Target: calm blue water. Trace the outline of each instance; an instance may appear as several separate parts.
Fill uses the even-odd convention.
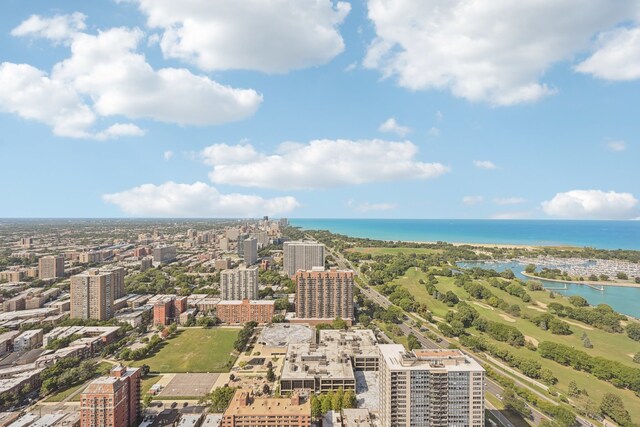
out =
[[[584,297],[591,305],[595,305],[603,303],[610,305],[614,310],[640,319],[640,288],[636,288],[605,286],[602,292],[584,285],[578,284],[567,284],[567,290],[555,290],[553,291],[565,295],[578,295]],[[520,273],[525,270],[525,265],[517,262],[465,262],[457,264],[462,267],[469,268],[478,267],[486,269],[492,269],[500,272],[510,268],[517,277],[526,281],[530,279]],[[541,281],[546,288],[553,288],[564,287],[562,283],[548,281],[541,279],[535,279]]]
[[[358,237],[384,240],[460,242],[471,243],[520,244],[545,246],[568,245],[582,247],[586,246],[607,249],[633,249],[640,250],[640,221],[575,221],[553,220],[431,220],[427,219],[411,220],[385,219],[291,219],[290,224],[307,229],[318,229]]]

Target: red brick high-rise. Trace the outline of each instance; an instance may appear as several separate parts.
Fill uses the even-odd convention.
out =
[[[187,296],[182,297],[168,296],[154,303],[154,310],[153,325],[167,326],[172,323],[178,321],[180,314],[186,311],[188,307],[187,302]]]
[[[80,408],[81,422],[80,427],[95,427],[99,426],[122,427],[136,426],[140,413],[140,397],[141,371],[137,368],[127,368],[123,366],[117,366],[112,369],[109,377],[102,377],[92,381],[81,395],[81,404]]]
[[[354,284],[354,272],[350,270],[338,270],[334,268],[327,270],[321,267],[306,271],[299,270],[294,277],[297,285],[296,298],[296,317],[308,319],[330,319],[339,318],[350,321],[354,316],[353,292]]]

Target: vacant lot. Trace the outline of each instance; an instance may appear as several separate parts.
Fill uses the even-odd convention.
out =
[[[228,363],[236,359],[232,354],[233,346],[240,328],[214,328],[210,329],[190,328],[178,331],[178,336],[167,341],[150,357],[132,363],[133,366],[150,365],[150,371],[164,373],[197,372],[229,372]]]

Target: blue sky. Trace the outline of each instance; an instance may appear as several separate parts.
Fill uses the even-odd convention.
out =
[[[559,0],[545,4],[531,0],[516,2],[375,0],[332,3],[328,0],[187,1],[183,2],[141,0],[85,2],[5,0],[0,6],[0,179],[0,217],[204,217],[255,216],[437,218],[561,218],[630,219],[639,218],[640,100],[640,1],[589,1],[576,19],[566,18],[573,1]]]

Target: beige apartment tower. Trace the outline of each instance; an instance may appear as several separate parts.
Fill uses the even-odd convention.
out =
[[[38,265],[39,279],[50,279],[55,278],[64,277],[64,255],[59,255],[55,256],[47,256],[41,257],[38,261]]]
[[[298,270],[311,270],[316,267],[324,267],[325,261],[325,245],[311,241],[293,241],[283,243],[284,256],[283,267],[284,271],[291,277],[295,275]]]
[[[71,277],[70,293],[71,295],[71,318],[107,320],[113,317],[114,311],[113,302],[117,295],[124,292],[124,268],[113,268],[111,269],[91,269],[77,275]]]
[[[457,426],[484,427],[484,389],[485,371],[476,361],[458,350],[443,349],[406,351],[402,345],[387,344],[378,346],[380,353],[380,385],[379,406],[381,425],[392,427],[438,427]]]
[[[354,314],[353,302],[354,274],[353,270],[338,270],[334,268],[327,270],[321,267],[306,271],[298,271],[294,277],[297,284],[296,299],[296,317],[301,318],[324,319],[332,319],[339,318],[352,321]]]
[[[220,275],[221,300],[244,300],[242,299],[257,300],[259,296],[258,266],[242,267],[237,269],[223,270]]]

